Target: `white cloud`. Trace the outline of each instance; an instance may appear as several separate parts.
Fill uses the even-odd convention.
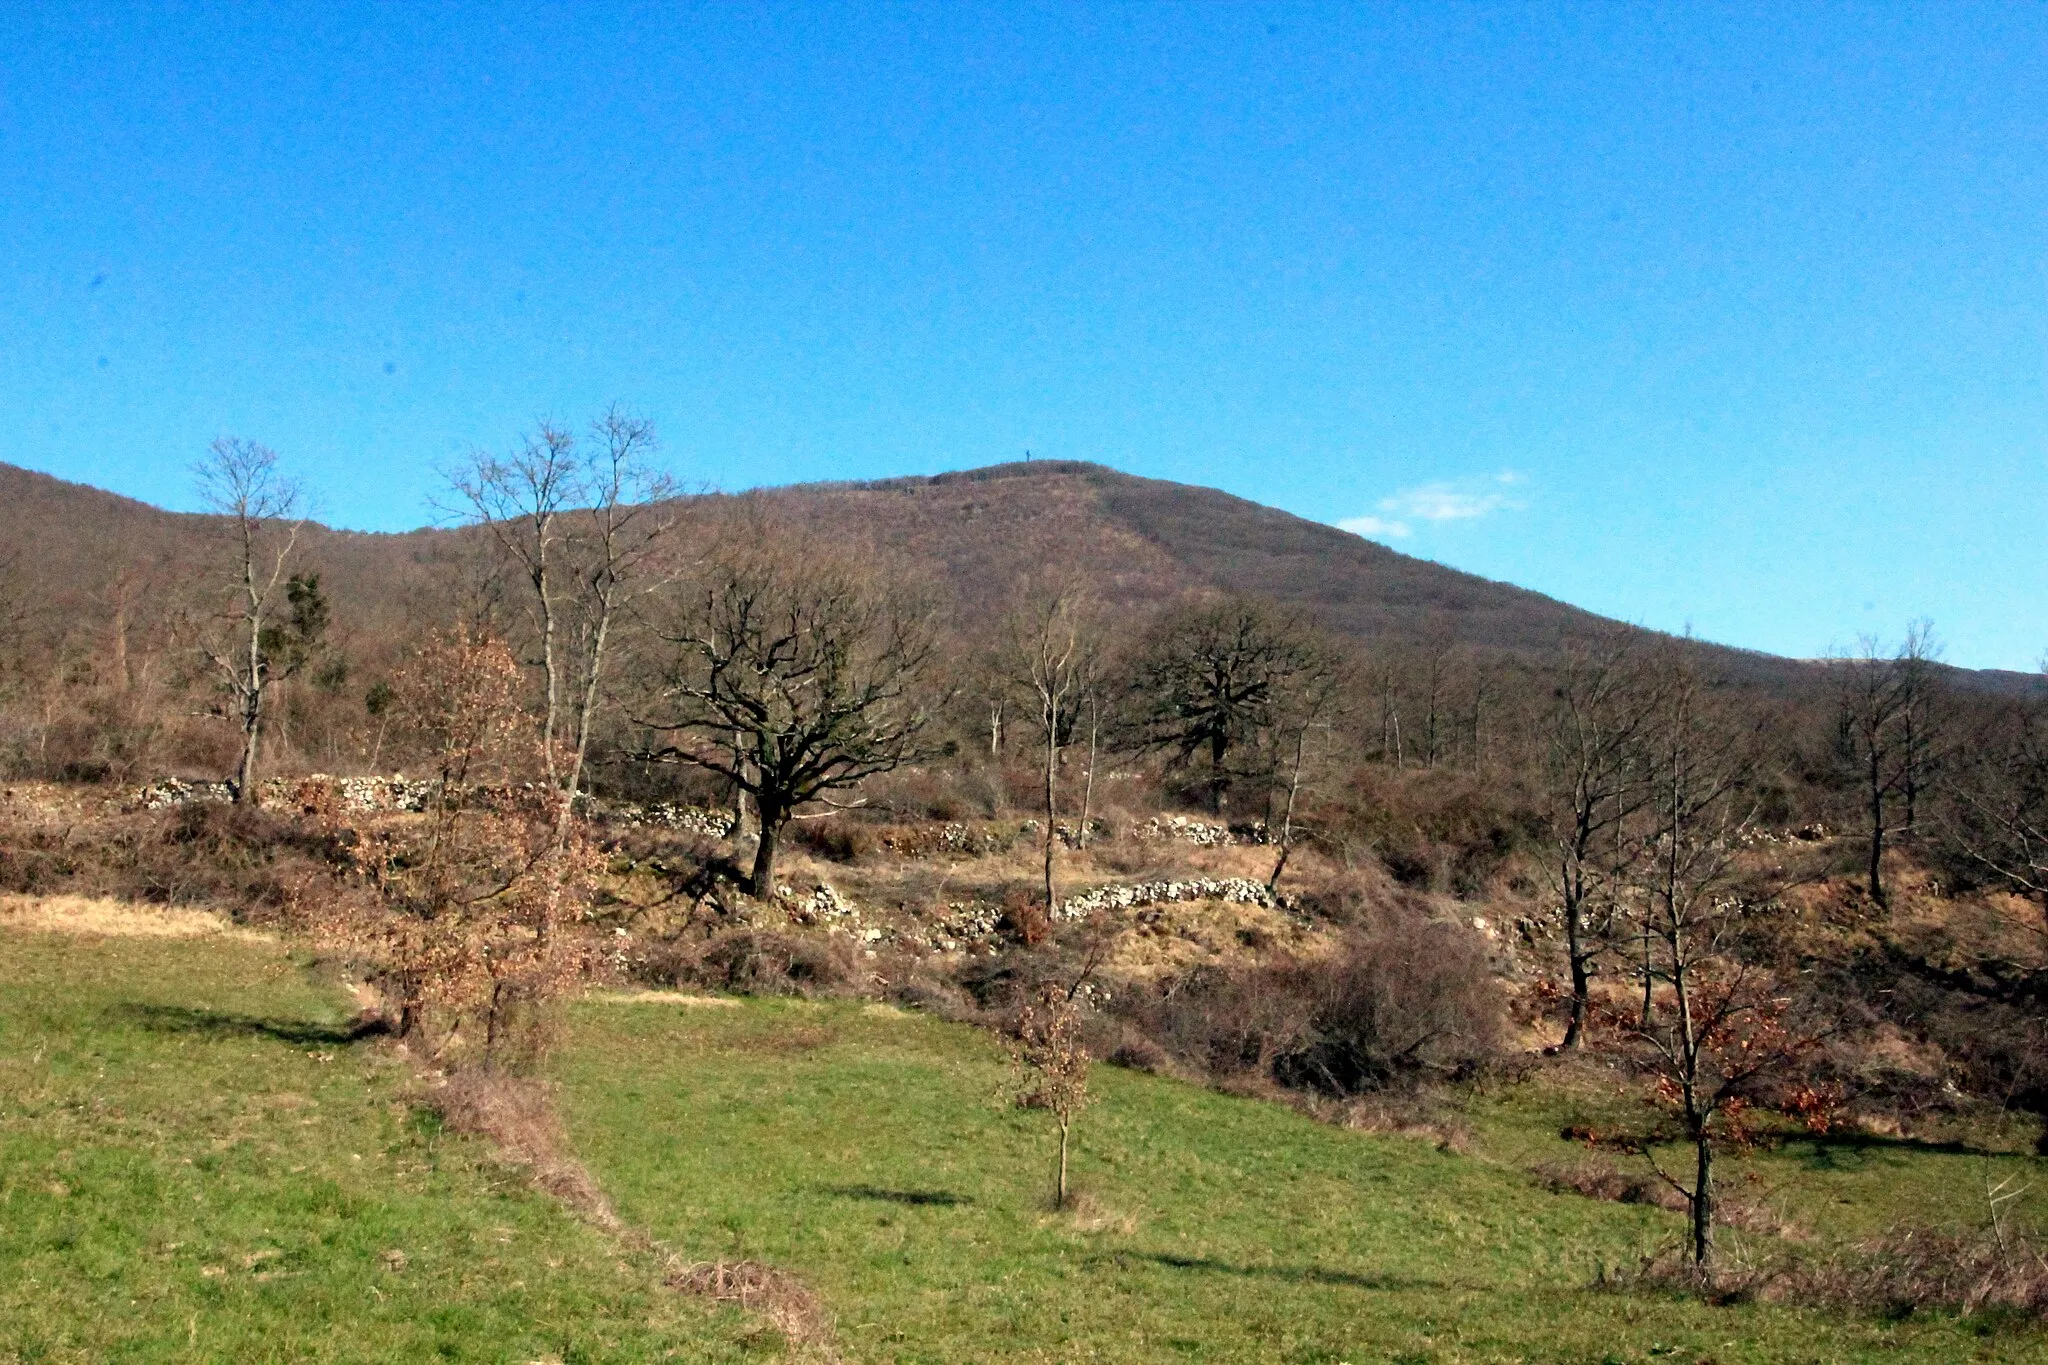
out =
[[[1402,538],[1411,534],[1411,528],[1402,522],[1370,515],[1343,520],[1338,523],[1339,528],[1360,536],[1370,538]]]
[[[1380,500],[1375,513],[1338,521],[1339,528],[1365,537],[1382,539],[1405,538],[1412,534],[1412,522],[1439,523],[1472,520],[1486,517],[1498,511],[1520,508],[1523,504],[1504,490],[1527,483],[1526,476],[1514,471],[1504,471],[1485,480],[1439,481],[1418,485]]]

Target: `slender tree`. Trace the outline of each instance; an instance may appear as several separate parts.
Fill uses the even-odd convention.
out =
[[[1091,1057],[1081,1038],[1078,984],[1072,989],[1044,988],[1038,1001],[1024,1009],[1018,1025],[1018,1047],[1012,1057],[1016,1073],[1014,1102],[1020,1108],[1050,1111],[1059,1128],[1054,1207],[1063,1209],[1069,1200],[1069,1156],[1071,1132],[1076,1117],[1093,1101],[1088,1086]]]
[[[238,804],[260,805],[259,760],[270,692],[311,658],[329,622],[317,575],[293,574],[300,537],[300,490],[279,472],[277,453],[252,441],[225,437],[213,443],[208,457],[193,468],[203,500],[218,519],[228,545],[229,603],[199,630],[198,649],[219,682],[226,706],[220,714],[239,728],[242,746],[234,784],[234,799]]]
[[[659,585],[665,575],[659,551],[677,524],[674,480],[658,467],[659,442],[652,424],[615,405],[593,422],[587,439],[545,420],[510,454],[478,453],[448,477],[465,517],[486,530],[499,551],[517,569],[542,682],[541,744],[547,781],[565,794],[563,834],[583,789],[593,734],[608,697],[608,674],[622,621],[635,600]]]
[[[1643,848],[1633,822],[1650,795],[1644,772],[1645,745],[1658,702],[1654,679],[1627,633],[1619,632],[1568,650],[1546,721],[1545,797],[1553,851],[1549,867],[1560,905],[1571,991],[1570,1016],[1562,1046],[1570,1050],[1582,1046],[1590,1005],[1590,988],[1621,887]]]
[[[1872,900],[1881,907],[1889,901],[1881,870],[1888,837],[1910,822],[1935,759],[1938,744],[1937,683],[1933,665],[1938,653],[1928,623],[1914,623],[1896,652],[1884,653],[1875,638],[1865,637],[1856,655],[1841,661],[1837,697],[1837,744],[1859,788],[1867,842],[1866,885]],[[1907,817],[1895,824],[1895,810],[1902,805]]]
[[[1097,669],[1098,645],[1088,598],[1077,584],[1057,583],[1030,591],[1009,618],[1007,633],[1011,681],[1028,696],[1043,746],[1042,789],[1044,819],[1042,861],[1044,906],[1049,923],[1056,911],[1055,863],[1058,844],[1058,783],[1061,745],[1074,728],[1084,701],[1090,696]]]
[[[1750,738],[1736,718],[1711,704],[1703,683],[1686,663],[1673,659],[1662,666],[1648,738],[1650,845],[1639,872],[1636,910],[1655,949],[1650,968],[1663,986],[1636,1030],[1655,1064],[1658,1093],[1676,1112],[1694,1159],[1691,1182],[1664,1176],[1690,1202],[1690,1258],[1703,1279],[1713,1276],[1717,1217],[1716,1148],[1740,1119],[1755,1084],[1812,1046],[1813,1035],[1792,1027],[1790,999],[1774,994],[1768,975],[1733,951],[1751,903],[1736,891],[1736,859],[1757,759]]]
[[[1272,831],[1277,856],[1266,887],[1275,893],[1300,836],[1300,802],[1321,759],[1332,730],[1344,714],[1356,680],[1346,657],[1330,640],[1312,637],[1303,655],[1302,666],[1282,683],[1272,726],[1278,749],[1273,778],[1280,809]]]

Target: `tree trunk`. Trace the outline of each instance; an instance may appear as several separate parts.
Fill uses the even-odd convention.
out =
[[[1712,1145],[1704,1125],[1697,1125],[1695,1130],[1696,1172],[1692,1202],[1692,1251],[1695,1268],[1703,1277],[1712,1273],[1714,1253],[1714,1202]]]
[[[1874,736],[1871,742],[1871,756],[1869,778],[1870,814],[1871,826],[1869,844],[1868,887],[1872,900],[1881,908],[1886,902],[1881,877],[1881,863],[1884,835],[1884,791],[1879,760],[1878,742]]]
[[[1078,847],[1085,849],[1088,843],[1093,781],[1097,755],[1099,710],[1092,696],[1090,702],[1091,713],[1088,760],[1077,838]]]
[[[749,891],[754,897],[766,899],[774,894],[773,872],[778,834],[782,821],[779,816],[771,817],[771,812],[757,801],[759,809],[759,834],[750,879]]]
[[[1290,856],[1293,843],[1292,819],[1296,806],[1304,762],[1307,728],[1305,724],[1297,734],[1297,742],[1279,834],[1279,850],[1274,869],[1267,883],[1268,894],[1276,894],[1279,881]]]
[[[1057,840],[1056,805],[1057,719],[1050,719],[1048,724],[1044,778],[1044,799],[1045,821],[1043,856],[1043,886],[1048,929],[1052,922],[1056,908],[1054,879],[1055,849]]]
[[[1219,816],[1224,812],[1226,777],[1223,769],[1228,745],[1228,738],[1220,731],[1210,736],[1210,795],[1211,813]]]
[[[244,722],[245,742],[238,769],[234,800],[235,804],[257,807],[261,805],[261,795],[258,783],[258,753],[261,719],[261,694],[260,687],[251,693],[244,706]]]
[[[1070,1119],[1062,1117],[1060,1121],[1060,1138],[1058,1168],[1056,1191],[1056,1208],[1064,1209],[1067,1203],[1068,1187]]]
[[[1569,894],[1565,902],[1565,925],[1572,995],[1570,1017],[1561,1048],[1571,1050],[1581,1047],[1589,1006],[1590,973],[1588,969],[1591,955],[1584,948],[1583,899],[1582,894]]]

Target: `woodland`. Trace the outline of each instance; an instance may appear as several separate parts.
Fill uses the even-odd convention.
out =
[[[651,425],[617,409],[450,468],[441,528],[397,537],[333,532],[310,520],[286,462],[259,443],[223,439],[194,471],[208,514],[182,517],[13,471],[0,588],[0,891],[17,904],[60,898],[208,911],[300,946],[357,992],[350,1039],[378,1039],[436,1077],[436,1111],[501,1143],[549,1130],[550,1078],[592,991],[868,1003],[982,1029],[1006,1058],[1001,1101],[1041,1126],[1050,1209],[1089,1207],[1073,1173],[1135,1072],[1289,1107],[1322,1124],[1491,1155],[1558,1196],[1663,1210],[1662,1240],[1612,1275],[1615,1290],[1879,1316],[2004,1314],[2024,1334],[2048,1311],[2048,1256],[2018,1175],[1986,1177],[1959,1220],[1891,1209],[1826,1237],[1758,1192],[1752,1172],[1801,1142],[1994,1152],[2028,1170],[2048,1138],[2048,684],[1948,667],[1928,622],[1819,661],[1780,660],[1629,627],[1217,495],[1079,466],[1011,466],[938,479],[708,496],[672,478]],[[709,1298],[769,1313],[798,1346],[822,1311],[794,1275],[743,1257],[692,1271]],[[1542,1151],[1518,1160],[1491,1126],[1520,1104]]]

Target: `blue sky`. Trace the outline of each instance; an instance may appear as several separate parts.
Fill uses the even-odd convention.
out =
[[[1038,453],[1219,487],[1615,616],[1799,656],[1931,617],[1954,663],[2031,668],[2048,641],[2048,6],[1087,6],[6,6],[0,28],[0,458],[176,507],[194,504],[187,467],[222,432],[266,441],[303,475],[328,521],[383,530],[429,521],[436,467],[472,447],[505,445],[539,413],[577,420],[616,398],[657,420],[678,473],[718,487],[939,471]]]

